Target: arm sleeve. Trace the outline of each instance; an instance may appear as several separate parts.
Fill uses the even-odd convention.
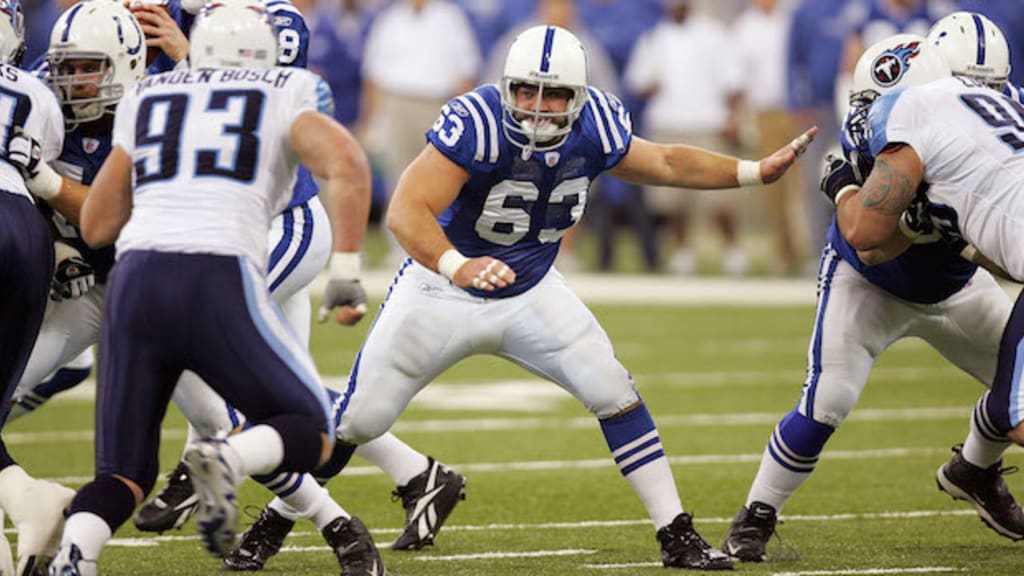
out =
[[[929,142],[931,133],[929,127],[934,118],[929,118],[927,102],[920,92],[904,89],[894,91],[879,98],[872,106],[868,116],[869,132],[869,144],[871,153],[874,158],[894,144],[906,144],[913,148],[924,163],[928,164],[927,155],[930,149]]]
[[[303,16],[289,4],[287,9],[279,9],[272,12],[272,20],[278,33],[278,57],[277,64],[280,66],[306,68],[308,63],[308,52],[310,33]]]
[[[48,90],[43,94],[46,120],[44,124],[44,138],[41,143],[43,160],[49,163],[57,159],[62,151],[65,134],[65,127],[63,113],[55,95]]]
[[[603,157],[603,169],[607,170],[616,166],[628,152],[632,137],[632,121],[629,113],[620,100],[612,94],[590,87],[589,89],[590,99],[581,115],[582,128],[591,140],[600,146]]]
[[[113,130],[111,147],[119,146],[123,149],[130,155],[134,152],[137,103],[136,93],[133,91],[125,95],[118,104],[116,109]]]
[[[282,126],[290,126],[297,116],[303,112],[312,111],[320,112],[321,84],[326,85],[320,77],[311,72],[297,70],[293,72],[299,75],[291,90],[283,96],[290,100],[290,106],[278,107],[283,110]],[[328,89],[328,99],[331,97]]]

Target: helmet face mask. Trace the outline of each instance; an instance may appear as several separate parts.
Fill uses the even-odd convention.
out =
[[[50,69],[47,81],[63,106],[68,127],[73,129],[81,124],[97,120],[112,112],[123,95],[144,77],[146,53],[145,39],[140,26],[130,11],[120,3],[107,0],[86,0],[73,6],[63,13],[53,28],[50,45],[46,58]]]
[[[521,148],[524,159],[534,152],[552,150],[562,145],[587,102],[586,55],[582,45],[576,37],[566,30],[555,26],[535,26],[520,34],[509,49],[500,89],[502,104],[505,111],[502,124],[506,136],[510,142]]]
[[[19,66],[26,47],[24,41],[24,19],[20,0],[0,0],[0,61],[9,64]]]
[[[974,80],[1001,92],[1006,85],[1010,72],[1009,48],[1002,32],[990,19],[981,14],[961,11],[948,15],[934,24],[928,33],[927,41],[938,48],[947,60],[953,74]]]
[[[189,59],[191,68],[221,68],[230,67],[253,68],[269,68],[277,65],[277,34],[262,2],[258,0],[245,0],[230,2],[214,1],[207,3],[197,17],[191,32]]]

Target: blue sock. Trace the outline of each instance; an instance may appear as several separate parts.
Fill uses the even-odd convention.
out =
[[[627,476],[635,470],[654,460],[665,456],[660,439],[654,423],[645,405],[641,403],[635,408],[623,414],[607,419],[600,420],[601,427],[612,455],[623,476]]]
[[[812,472],[818,462],[818,458],[825,444],[835,430],[827,425],[819,423],[794,410],[783,418],[774,430],[768,446],[769,451],[773,458],[782,466],[790,471],[808,473]]]

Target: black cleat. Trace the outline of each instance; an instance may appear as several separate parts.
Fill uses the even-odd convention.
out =
[[[133,520],[136,527],[141,531],[161,533],[165,531],[183,526],[196,510],[198,503],[198,498],[195,493],[189,475],[189,471],[184,462],[179,462],[178,466],[169,474],[167,485],[134,515]]]
[[[744,562],[763,562],[766,558],[766,545],[775,531],[777,520],[776,510],[770,505],[759,502],[752,502],[749,508],[745,506],[740,509],[734,518],[723,543],[722,550],[727,554]]]
[[[695,531],[690,513],[682,512],[671,523],[657,531],[657,539],[661,547],[662,559],[664,567],[704,570],[710,571],[733,570],[733,559],[710,545]]]
[[[231,571],[257,571],[262,570],[267,560],[278,553],[285,538],[294,526],[295,522],[284,517],[271,508],[267,507],[262,510],[254,523],[243,535],[239,543],[223,561],[224,569]]]
[[[936,477],[938,488],[951,496],[956,500],[965,500],[973,506],[984,523],[999,534],[1014,541],[1024,540],[1024,513],[1008,489],[1002,474],[1018,471],[1016,467],[1002,468],[1001,461],[988,468],[980,468],[965,460],[961,453],[962,445],[953,446],[954,457],[937,470]]]
[[[392,545],[392,550],[418,550],[434,543],[434,539],[444,523],[459,501],[465,499],[466,478],[428,456],[428,469],[410,480],[407,485],[397,488],[393,493],[393,500],[401,499],[403,507],[406,511],[406,520],[404,530]]]
[[[333,550],[341,567],[341,576],[384,576],[386,572],[378,550],[367,528],[356,516],[349,518],[339,517],[326,526],[321,532],[328,544]]]

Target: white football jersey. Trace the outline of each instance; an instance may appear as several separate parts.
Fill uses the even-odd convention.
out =
[[[268,256],[267,237],[270,221],[288,205],[299,162],[288,140],[292,123],[301,112],[317,110],[317,76],[305,70],[292,68],[218,69],[173,71],[144,79],[118,103],[112,143],[123,148],[133,159],[133,211],[116,244],[118,254],[135,249],[245,256],[265,270]]]
[[[1024,105],[1000,93],[958,78],[950,78],[886,95],[873,104],[869,116],[871,152],[876,156],[891,143],[909,144],[925,164],[924,180],[929,186],[927,196],[931,202],[950,207],[964,238],[1018,280],[1024,280]]]
[[[8,135],[13,126],[21,126],[26,133],[40,143],[43,160],[49,163],[54,161],[60,154],[64,138],[64,120],[60,106],[53,92],[41,81],[28,72],[5,64],[0,64],[0,134]],[[0,160],[0,189],[31,197],[18,170],[7,162]],[[7,141],[2,143],[6,149]]]

